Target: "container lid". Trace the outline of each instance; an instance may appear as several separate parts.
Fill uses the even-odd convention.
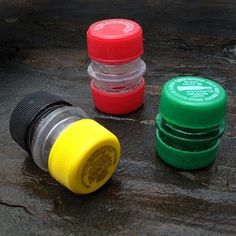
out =
[[[42,115],[59,107],[60,106],[71,106],[71,104],[65,101],[60,97],[45,91],[39,91],[26,95],[16,106],[11,115],[9,125],[10,132],[13,139],[24,149],[30,153],[30,136],[33,128]]]
[[[90,119],[82,119],[68,126],[62,131],[53,145],[50,152],[48,162],[48,168],[51,175],[59,182],[71,190],[72,192],[80,194],[87,194],[95,191],[105,184],[112,175],[116,169],[120,159],[120,145],[116,136],[95,121]]]
[[[111,64],[121,64],[126,63],[139,57],[143,54],[143,38],[142,29],[139,24],[133,21],[125,19],[109,19],[96,22],[90,26],[87,32],[87,39],[88,55],[91,59],[102,63]]]
[[[159,112],[163,119],[175,125],[187,128],[197,129],[208,128],[212,127],[217,126],[223,122],[225,114],[227,96],[225,91],[223,87],[217,83],[208,79],[200,77],[190,76],[182,76],[169,80],[163,87],[161,96]]]

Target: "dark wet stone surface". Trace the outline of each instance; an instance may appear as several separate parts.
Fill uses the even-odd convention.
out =
[[[234,0],[190,1],[184,0],[170,1],[123,1],[74,1],[17,0],[0,2],[0,168],[0,235],[216,235],[236,235],[236,75],[235,43],[236,39],[236,5]],[[92,117],[118,135],[122,145],[122,158],[118,169],[110,181],[101,189],[95,193],[87,196],[79,196],[72,193],[56,182],[46,173],[37,168],[30,157],[11,140],[8,128],[8,122],[11,111],[24,94],[42,89],[60,95],[72,103],[81,107]],[[155,129],[153,121],[158,109],[160,91],[164,82],[176,75],[201,75],[217,81],[226,88],[228,94],[227,127],[218,152],[216,161],[210,166],[202,170],[189,172],[174,169],[166,165],[156,156],[154,146]],[[143,26],[144,31],[145,53],[143,58],[147,64],[145,106],[137,112],[121,117],[107,116],[96,111],[93,107],[86,70],[88,63],[85,36],[86,29],[94,21],[111,17],[127,17],[135,20]]]

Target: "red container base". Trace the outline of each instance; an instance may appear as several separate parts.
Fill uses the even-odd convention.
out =
[[[123,93],[115,93],[103,91],[98,89],[95,85],[92,79],[91,84],[91,91],[95,107],[99,110],[105,113],[113,115],[120,115],[129,113],[134,111],[141,107],[144,101],[144,85],[145,83],[143,77],[140,84],[138,87],[131,91]]]

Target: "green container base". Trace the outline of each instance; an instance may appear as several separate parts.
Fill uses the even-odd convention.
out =
[[[191,170],[203,168],[207,166],[213,162],[216,156],[217,149],[219,145],[219,139],[218,141],[214,146],[209,149],[202,151],[186,151],[174,148],[168,145],[161,140],[158,130],[156,132],[156,150],[162,160],[171,166],[179,169],[186,170]]]

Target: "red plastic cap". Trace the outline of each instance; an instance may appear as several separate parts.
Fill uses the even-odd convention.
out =
[[[91,91],[94,102],[96,108],[101,111],[108,114],[117,115],[126,114],[134,111],[141,107],[144,101],[144,79],[142,79],[140,84],[138,87],[131,91],[123,93],[111,93],[97,89],[92,79],[91,84]]]
[[[98,21],[90,26],[87,32],[87,39],[88,55],[91,59],[102,63],[109,64],[121,64],[126,63],[135,59],[139,57],[143,54],[143,38],[142,29],[139,24],[133,21],[125,19],[108,19],[106,20]]]

